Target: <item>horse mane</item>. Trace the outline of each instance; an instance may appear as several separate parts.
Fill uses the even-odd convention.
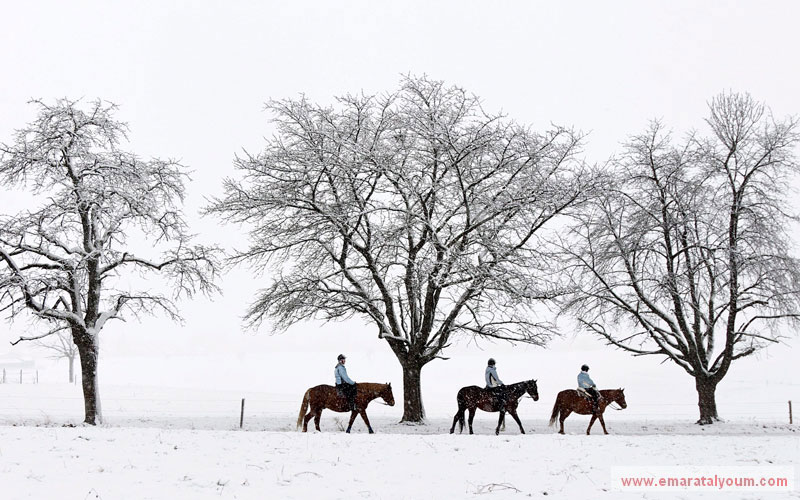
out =
[[[529,380],[526,380],[510,384],[507,384],[507,387],[516,387],[529,384],[529,383],[533,382],[533,379]]]
[[[525,396],[524,395],[527,390],[527,386],[532,383],[536,383],[534,379],[529,379],[531,380],[526,380],[506,385],[507,393],[511,392],[515,392],[521,390],[521,396]]]
[[[387,386],[391,384],[384,383],[358,382],[357,385],[360,389],[361,388],[368,390],[374,390],[379,392]]]

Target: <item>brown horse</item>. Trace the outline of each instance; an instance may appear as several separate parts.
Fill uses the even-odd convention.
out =
[[[395,402],[390,384],[366,383],[356,383],[355,410],[351,411],[346,398],[340,394],[335,387],[328,385],[318,385],[307,390],[304,396],[297,422],[297,428],[303,427],[303,432],[307,432],[307,427],[310,420],[314,416],[316,430],[320,431],[319,423],[323,409],[329,409],[336,412],[343,412],[352,411],[346,432],[350,433],[354,421],[357,415],[361,415],[368,429],[370,434],[374,433],[367,416],[366,409],[369,403],[380,396],[388,406],[394,406]],[[310,405],[310,412],[305,414]]]
[[[525,434],[522,424],[517,414],[519,399],[527,392],[536,402],[539,398],[536,380],[529,380],[506,386],[506,405],[501,408],[500,402],[490,390],[476,386],[463,387],[457,395],[458,410],[454,417],[450,433],[454,433],[456,423],[459,422],[459,432],[463,432],[465,411],[469,409],[469,433],[473,435],[473,419],[478,408],[487,412],[500,412],[496,432],[498,436],[501,426],[503,425],[506,411],[512,416],[519,426],[521,433]]]
[[[593,412],[593,405],[591,399],[581,394],[575,389],[568,389],[558,393],[549,424],[552,427],[559,416],[560,426],[559,434],[564,434],[564,420],[573,412],[584,415],[593,415],[585,434],[589,435],[592,426],[597,418],[599,419],[605,434],[608,434],[605,425],[603,417],[603,413],[608,405],[612,403],[616,403],[623,409],[627,407],[624,394],[624,389],[606,390],[600,390],[601,399],[599,401],[597,411]]]

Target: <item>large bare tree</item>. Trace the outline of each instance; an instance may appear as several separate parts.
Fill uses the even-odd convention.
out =
[[[109,320],[160,312],[174,319],[181,318],[175,300],[183,295],[215,291],[216,249],[193,244],[180,208],[184,196],[186,175],[182,166],[172,160],[142,159],[120,148],[128,128],[113,117],[117,107],[99,100],[81,107],[81,103],[62,99],[52,104],[35,101],[39,114],[33,122],[17,131],[13,142],[0,146],[0,180],[6,188],[28,188],[36,198],[31,207],[18,213],[0,216],[0,309],[13,317],[28,310],[47,327],[42,332],[19,339],[33,340],[68,330],[80,355],[86,424],[102,422],[98,385],[99,334]],[[156,275],[162,284],[146,283]],[[165,286],[171,290],[167,295],[157,291]]]
[[[535,306],[559,293],[553,285],[554,265],[541,236],[561,213],[581,201],[590,179],[574,156],[579,151],[580,135],[559,126],[539,134],[502,116],[485,113],[478,99],[461,89],[424,78],[407,77],[396,92],[380,96],[350,95],[337,99],[335,107],[319,106],[304,99],[273,101],[267,105],[278,131],[259,154],[246,153],[234,161],[244,179],[225,181],[226,196],[213,202],[209,210],[225,220],[250,225],[250,247],[235,254],[234,262],[272,266],[271,283],[259,293],[246,316],[253,325],[269,317],[279,330],[304,319],[338,320],[357,316],[376,326],[378,338],[385,340],[403,367],[404,405],[403,421],[418,422],[425,419],[421,393],[421,369],[440,355],[458,333],[541,345],[553,332],[550,322],[536,316]]]
[[[708,137],[695,133],[677,144],[657,121],[644,133],[632,138],[612,170],[616,176],[604,195],[588,206],[564,247],[572,260],[569,275],[579,292],[568,305],[583,325],[615,346],[636,354],[666,356],[695,379],[701,425],[719,419],[714,392],[733,362],[779,340],[781,323],[796,322],[800,314],[800,262],[791,253],[790,227],[797,219],[789,213],[789,181],[799,170],[793,153],[798,141],[796,118],[776,120],[767,108],[747,95],[731,93],[719,95],[709,103]]]

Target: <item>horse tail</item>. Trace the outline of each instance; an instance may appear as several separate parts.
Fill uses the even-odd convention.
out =
[[[553,426],[555,424],[556,420],[557,419],[560,412],[560,408],[559,403],[560,396],[561,395],[557,396],[549,422],[549,426]]]
[[[464,396],[460,390],[457,396],[458,412],[459,432],[463,432],[465,424],[466,401]]]
[[[305,393],[301,406],[297,422],[297,429],[300,429],[304,417],[307,411],[309,405],[310,395],[311,389],[308,389]]]

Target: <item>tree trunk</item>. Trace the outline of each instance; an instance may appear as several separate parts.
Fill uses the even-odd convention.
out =
[[[74,383],[74,367],[75,355],[70,355],[72,356],[68,356],[69,366],[69,383],[72,384]]]
[[[403,366],[403,382],[404,404],[404,411],[401,422],[405,422],[420,423],[424,422],[425,415],[421,392],[421,374],[422,366],[412,363],[408,363]]]
[[[85,423],[95,425],[102,422],[101,406],[100,404],[98,380],[98,371],[99,347],[96,336],[85,334],[77,344],[80,358],[85,411]]]
[[[696,388],[698,395],[698,405],[700,413],[700,419],[695,423],[702,425],[711,424],[715,421],[719,420],[717,412],[715,397],[715,393],[718,382],[709,378],[696,377]]]

